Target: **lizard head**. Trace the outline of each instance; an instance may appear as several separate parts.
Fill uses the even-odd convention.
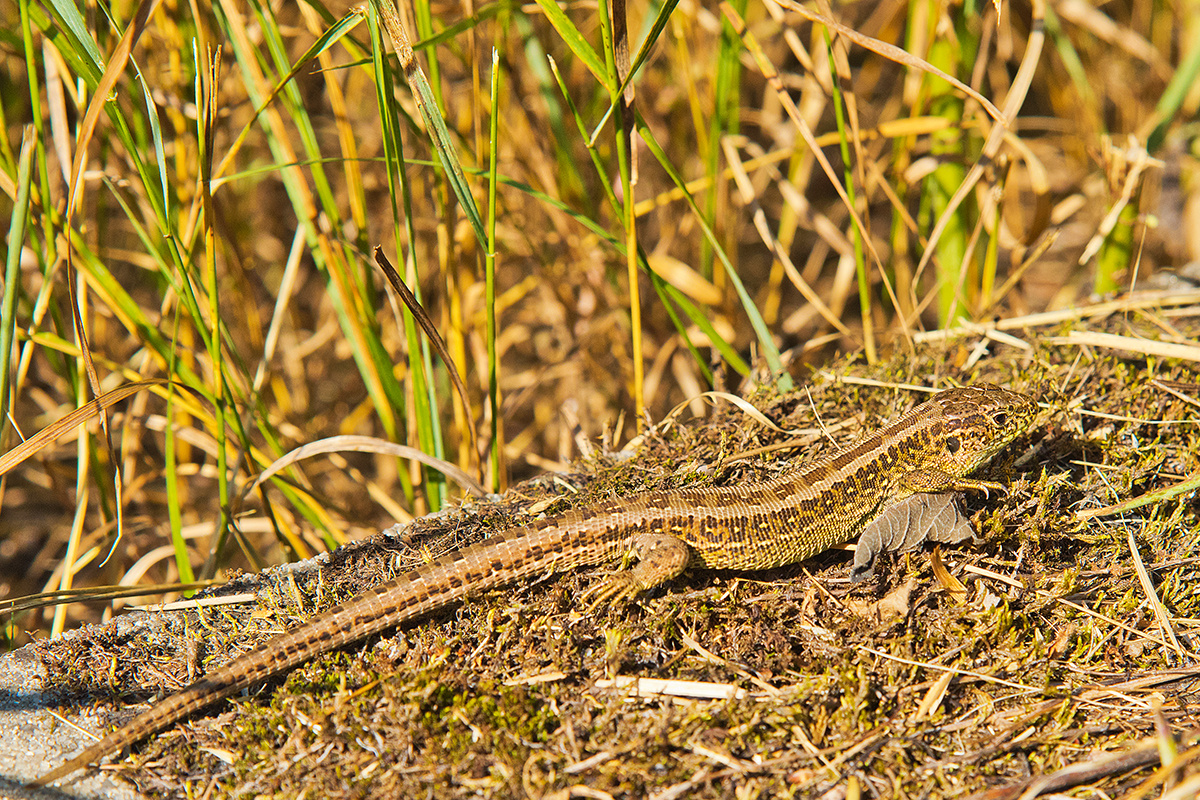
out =
[[[1031,425],[1038,409],[1036,402],[1030,396],[989,384],[978,384],[946,390],[937,394],[930,401],[942,409],[946,454],[954,465],[953,473],[966,476],[988,461]]]

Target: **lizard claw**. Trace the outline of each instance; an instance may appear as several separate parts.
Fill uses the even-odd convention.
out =
[[[614,602],[623,602],[631,600],[643,590],[633,573],[627,570],[623,570],[611,574],[605,579],[587,590],[584,595],[585,607],[589,613],[596,611],[600,606]]]
[[[971,490],[982,491],[986,498],[990,498],[990,490],[995,490],[999,492],[1008,492],[1007,487],[1003,484],[991,481],[964,479],[960,479],[955,482],[954,488],[960,491]]]
[[[623,569],[614,573],[588,593],[594,598],[588,610],[593,610],[606,601],[630,601],[639,594],[677,576],[685,569],[691,558],[691,549],[682,539],[666,534],[653,534],[640,534],[634,538],[628,556],[636,559],[636,563],[631,569]]]

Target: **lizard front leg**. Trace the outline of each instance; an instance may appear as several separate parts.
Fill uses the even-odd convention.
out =
[[[911,471],[900,477],[899,484],[904,493],[936,493],[971,490],[982,491],[987,495],[989,490],[1006,491],[1006,487],[1000,483],[957,477],[941,470],[932,468],[922,468]]]

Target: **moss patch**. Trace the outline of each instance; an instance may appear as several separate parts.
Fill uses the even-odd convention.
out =
[[[1195,649],[1200,522],[1194,496],[1082,521],[1075,513],[1168,485],[1200,468],[1196,408],[1166,387],[1196,396],[1195,373],[1168,363],[1083,353],[1075,347],[1038,345],[1031,336],[1028,349],[1007,348],[965,370],[972,341],[870,367],[848,359],[795,394],[754,391],[749,400],[780,426],[812,432],[800,437],[778,434],[726,406],[704,421],[670,420],[647,433],[634,460],[599,453],[570,474],[535,479],[494,502],[419,521],[397,538],[382,537],[338,552],[321,571],[270,574],[254,584],[260,603],[164,615],[160,624],[127,638],[106,627],[93,636],[40,645],[58,684],[86,697],[132,704],[177,689],[197,675],[410,564],[516,523],[534,502],[555,511],[650,489],[761,480],[870,431],[919,400],[912,393],[826,377],[929,383],[992,381],[1036,394],[1048,406],[1045,418],[983,471],[1011,488],[1005,496],[967,500],[983,542],[941,555],[964,591],[953,592],[937,581],[926,553],[888,558],[866,585],[849,585],[847,554],[835,550],[800,564],[763,573],[692,573],[633,603],[587,611],[577,600],[599,578],[585,571],[491,593],[411,627],[320,658],[245,698],[222,704],[141,746],[119,768],[148,792],[173,796],[250,797],[566,797],[579,785],[596,796],[645,796],[671,789],[691,797],[811,797],[856,782],[883,797],[1017,797],[1033,776],[1047,776],[1098,751],[1120,751],[1160,729],[1183,733],[1200,726],[1196,670],[1183,665]],[[635,697],[602,684],[618,676],[727,684],[744,692],[735,700]],[[1113,769],[1089,777],[1088,783],[1116,798],[1155,778],[1153,758],[1140,769]],[[1157,614],[1135,567],[1131,539],[1163,607]]]

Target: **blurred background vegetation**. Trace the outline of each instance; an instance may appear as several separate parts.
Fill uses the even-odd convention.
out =
[[[491,491],[578,457],[577,433],[620,448],[643,426],[706,390],[802,385],[808,368],[843,353],[911,352],[914,331],[1054,309],[1118,291],[1185,286],[1200,247],[1200,195],[1196,188],[1200,1],[1010,2],[705,3],[403,3],[396,28],[384,25],[385,6],[306,2],[72,4],[67,0],[0,0],[0,115],[0,217],[7,230],[0,325],[0,452],[11,456],[0,484],[0,589],[9,596],[98,586],[182,583],[313,554],[462,498],[443,470],[341,440],[250,489],[262,472],[296,447],[346,433],[406,445],[465,470]],[[97,606],[74,605],[17,615],[7,629],[9,644],[101,614]],[[400,272],[444,346],[433,341],[375,264],[377,245]],[[126,386],[102,428],[95,412],[61,422],[74,409]],[[456,396],[451,371],[460,373],[466,401]],[[397,34],[415,46],[411,63]]]

